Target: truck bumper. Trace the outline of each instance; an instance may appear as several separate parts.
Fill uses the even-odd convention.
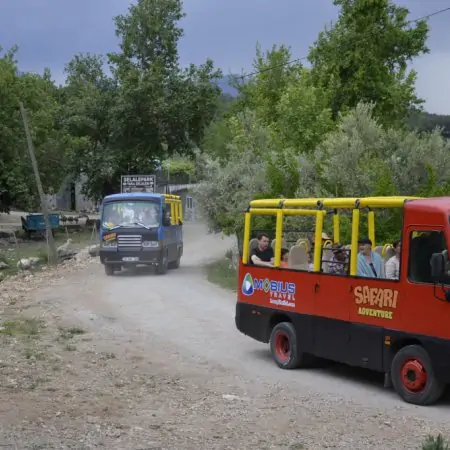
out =
[[[137,265],[144,264],[142,265],[158,264],[160,260],[161,254],[161,249],[147,249],[149,250],[133,251],[122,251],[100,250],[99,254],[101,263],[105,265],[120,265],[124,264],[129,265]],[[133,259],[138,258],[137,261]]]

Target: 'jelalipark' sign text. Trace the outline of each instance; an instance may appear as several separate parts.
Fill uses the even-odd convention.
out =
[[[121,192],[124,193],[140,192],[153,193],[155,192],[156,179],[155,175],[122,175],[121,178]]]

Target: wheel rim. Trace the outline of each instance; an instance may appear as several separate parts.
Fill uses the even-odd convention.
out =
[[[422,391],[425,387],[427,383],[428,377],[427,373],[423,365],[420,360],[416,359],[410,359],[405,361],[401,369],[401,380],[404,387],[409,391],[413,393],[418,393]]]
[[[288,335],[285,333],[280,331],[275,334],[275,352],[276,356],[279,361],[284,363],[289,361],[291,354],[290,341]]]

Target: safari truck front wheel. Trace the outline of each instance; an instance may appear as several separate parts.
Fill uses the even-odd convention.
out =
[[[299,347],[296,331],[292,323],[288,322],[281,322],[274,326],[271,333],[270,340],[270,348],[272,356],[275,362],[280,368],[287,369],[294,369],[309,364],[309,355],[303,353]]]
[[[165,274],[167,272],[169,263],[168,262],[168,254],[167,250],[163,250],[161,254],[160,259],[158,263],[157,269],[157,273],[161,275]]]
[[[409,345],[399,350],[392,361],[391,372],[392,383],[397,393],[405,402],[417,405],[424,406],[434,403],[441,397],[445,389],[445,384],[436,378],[430,357],[424,348],[419,345]]]

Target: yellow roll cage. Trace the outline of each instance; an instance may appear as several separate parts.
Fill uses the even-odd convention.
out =
[[[339,209],[352,209],[351,244],[350,275],[356,275],[360,218],[360,209],[368,209],[368,233],[374,247],[375,245],[375,217],[373,209],[402,208],[407,201],[419,199],[421,197],[403,196],[385,197],[343,198],[315,198],[293,199],[264,199],[251,201],[244,217],[244,233],[242,262],[247,265],[249,257],[249,246],[251,227],[251,217],[257,215],[271,215],[276,217],[275,250],[275,257],[274,266],[279,268],[281,259],[283,219],[286,216],[315,216],[314,258],[313,263],[315,273],[320,271],[322,246],[322,236],[324,219],[327,214],[327,208],[333,210],[333,236],[334,242],[340,242],[340,222]],[[382,250],[385,251],[386,245]]]
[[[171,225],[178,225],[183,222],[183,215],[181,197],[176,195],[168,194],[163,194],[165,200],[165,204],[170,205],[171,217]]]

